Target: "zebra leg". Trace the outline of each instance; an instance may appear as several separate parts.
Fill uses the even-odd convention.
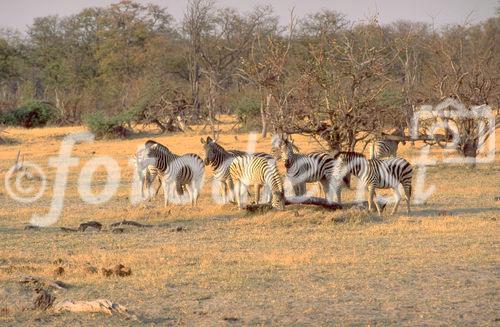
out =
[[[404,188],[406,201],[407,207],[407,212],[409,215],[411,211],[410,208],[411,191],[411,185],[410,188]]]
[[[195,206],[197,205],[197,201],[199,196],[199,185],[193,181],[193,188],[192,192],[193,196],[193,205]]]
[[[269,186],[268,185],[264,185],[263,190],[263,196],[264,198],[263,203],[271,203],[272,201],[272,192]]]
[[[145,182],[145,178],[144,176],[141,180],[141,199],[144,200],[144,192]]]
[[[378,202],[376,198],[375,188],[371,186],[369,188],[369,198],[373,206],[374,203],[380,218],[381,216],[382,218],[381,209]],[[370,207],[370,201],[369,203],[369,208],[370,212],[372,211]]]
[[[341,195],[343,186],[344,185],[342,181],[339,181],[335,179],[332,179],[331,182],[330,186],[332,189],[332,194],[334,190],[335,191],[336,199],[337,203],[340,204],[342,203],[341,199]]]
[[[306,183],[304,182],[303,181],[300,185],[300,194],[301,196],[305,196],[306,194],[307,189],[306,187]]]
[[[226,182],[222,181],[221,181],[219,185],[219,191],[222,196],[222,201],[224,204],[227,203],[228,199],[228,186]]]
[[[194,205],[194,195],[193,184],[191,183],[185,185],[186,189],[186,191],[188,194],[190,201],[190,203],[193,207]]]
[[[235,203],[234,202],[236,201],[235,197],[237,196],[234,182],[233,181],[230,177],[229,179],[225,181],[226,187],[227,191],[228,189],[228,194],[229,202]]]
[[[393,188],[395,200],[395,205],[392,211],[392,214],[395,214],[397,210],[401,200],[401,195],[397,186],[394,188]]]
[[[242,201],[241,197],[242,195],[241,188],[241,184],[239,181],[235,181],[234,184],[234,194],[236,198],[237,206],[238,204],[239,209],[243,209],[241,201]]]
[[[158,195],[159,191],[162,186],[162,182],[160,177],[158,180],[159,184],[155,192],[154,198],[155,197]],[[152,182],[151,183],[152,185]]]
[[[367,187],[368,195],[367,201],[368,203],[368,211],[371,212],[372,210],[373,194],[372,194],[370,189],[368,188]]]
[[[166,207],[169,203],[169,198],[168,200],[169,194],[169,184],[166,182],[165,182],[161,185],[163,185],[164,197],[164,206]]]
[[[319,185],[320,193],[320,197],[324,197],[328,200],[326,191],[324,190],[326,190],[325,185],[322,180],[317,184]]]
[[[255,204],[259,204],[260,197],[261,185],[259,184],[255,184],[255,194],[256,192],[255,197]]]
[[[319,184],[320,184],[323,191],[324,196],[327,202],[329,203],[333,202],[333,193],[331,189],[330,188],[329,181],[325,179],[321,180],[320,180]]]

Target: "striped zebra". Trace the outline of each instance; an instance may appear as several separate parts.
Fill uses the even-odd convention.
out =
[[[374,158],[381,159],[386,158],[397,157],[397,152],[399,143],[406,144],[405,139],[399,140],[384,139],[380,140],[373,140],[370,149],[370,159],[376,159]],[[404,130],[398,127],[395,131],[390,134],[390,136],[385,136],[388,138],[391,136],[404,137]]]
[[[241,210],[243,207],[242,202],[243,192],[251,185],[255,186],[257,193],[257,200],[260,189],[263,185],[267,185],[271,190],[272,194],[271,201],[272,206],[279,210],[284,210],[285,202],[283,186],[281,178],[276,165],[274,162],[263,157],[252,155],[244,155],[235,158],[230,165],[230,175],[231,179],[234,183],[234,188],[238,205]]]
[[[155,192],[154,197],[158,194],[159,190],[161,187],[161,180],[159,172],[157,168],[153,164],[152,166],[153,160],[147,157],[145,153],[145,149],[141,149],[133,156],[135,169],[141,183],[141,195],[144,199],[144,189],[146,188],[148,191],[148,198],[151,198],[151,192],[150,188],[154,181],[157,179],[159,183],[158,187]]]
[[[152,140],[148,140],[145,144],[148,157],[153,158],[154,162],[153,166],[156,168],[156,172],[162,176],[165,201],[165,206],[169,203],[168,199],[170,194],[170,187],[175,186],[176,193],[180,196],[184,194],[184,189],[187,191],[192,205],[196,205],[204,173],[204,167],[202,159],[198,155],[190,153],[179,156],[173,153],[165,146]]]
[[[327,201],[333,201],[333,196],[334,190],[338,203],[341,203],[341,186],[347,186],[350,184],[349,175],[345,175],[340,183],[339,187],[336,187],[337,179],[332,178],[333,169],[335,165],[335,160],[333,155],[327,152],[314,152],[307,154],[298,153],[298,149],[294,144],[293,140],[286,138],[281,141],[280,150],[278,153],[279,159],[283,158],[286,171],[286,175],[293,187],[294,195],[299,196],[305,195],[306,191],[306,183],[310,183],[319,182],[319,183]]]
[[[218,181],[220,186],[220,191],[222,195],[223,201],[225,203],[229,200],[233,200],[233,183],[230,176],[229,166],[236,157],[248,155],[246,152],[237,150],[226,150],[209,136],[206,140],[201,137],[201,142],[203,146],[205,154],[204,163],[206,166],[210,165],[213,169],[214,180]],[[271,155],[260,152],[253,155],[271,160],[275,160]],[[258,197],[260,196],[260,192],[256,196],[258,202]]]
[[[396,212],[401,199],[401,195],[399,191],[399,183],[403,186],[405,195],[408,213],[410,213],[410,201],[412,189],[412,181],[413,169],[410,163],[405,159],[396,157],[384,160],[376,159],[366,159],[364,155],[356,152],[339,152],[334,158],[339,160],[336,172],[342,174],[349,173],[359,178],[369,193],[368,202],[370,212],[374,203],[378,213],[381,217],[381,211],[377,201],[374,202],[375,189],[392,189],[395,197],[396,203],[392,211],[392,215]]]
[[[396,157],[398,148],[400,141],[390,140],[379,140],[377,141],[372,141],[372,145],[370,148],[370,158],[374,159],[378,159]]]

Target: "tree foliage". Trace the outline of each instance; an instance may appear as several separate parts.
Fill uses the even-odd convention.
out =
[[[450,96],[469,108],[485,104],[498,107],[498,80],[500,28],[500,15],[474,25],[458,25],[435,29],[425,23],[402,21],[382,26],[375,20],[367,22],[350,22],[344,14],[331,10],[323,10],[297,19],[292,11],[289,26],[281,26],[270,6],[258,6],[246,14],[231,8],[220,7],[212,0],[189,0],[184,17],[176,22],[165,7],[125,0],[105,7],[92,7],[67,17],[51,16],[36,18],[25,36],[10,30],[0,30],[0,112],[9,112],[32,100],[50,104],[55,110],[56,123],[65,124],[87,122],[91,129],[106,134],[124,134],[132,126],[154,125],[161,132],[185,130],[190,123],[206,123],[214,134],[218,133],[218,114],[235,114],[239,124],[247,128],[262,128],[262,135],[266,137],[267,131],[309,134],[332,149],[352,149],[361,141],[382,135],[390,129],[409,129],[413,114],[421,104],[436,104]],[[474,130],[461,128],[465,136],[474,139]]]

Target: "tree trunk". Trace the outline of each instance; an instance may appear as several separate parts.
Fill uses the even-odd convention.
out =
[[[212,136],[214,138],[216,138],[215,124],[214,119],[214,112],[215,100],[213,81],[212,76],[209,76],[209,82],[208,99],[207,103],[208,113],[208,118]]]
[[[474,140],[470,140],[465,142],[462,148],[462,151],[465,158],[471,161],[470,163],[472,168],[475,168],[476,163],[477,151],[478,151],[477,146],[477,142]]]
[[[267,120],[266,113],[269,112],[269,108],[271,99],[271,94],[268,94],[266,98],[266,103],[264,107],[264,102],[263,97],[261,92],[261,103],[260,110],[262,126],[262,130],[261,134],[262,138],[266,138],[267,134]]]

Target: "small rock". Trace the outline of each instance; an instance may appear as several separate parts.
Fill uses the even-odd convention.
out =
[[[343,223],[346,222],[346,218],[344,217],[335,217],[331,218],[331,221],[335,224]]]
[[[112,234],[113,233],[119,234],[124,232],[124,228],[113,228],[112,230]]]
[[[26,225],[24,228],[24,230],[33,230],[37,231],[41,229],[40,228],[39,226],[31,225]]]
[[[54,275],[59,276],[63,275],[65,272],[64,268],[60,266],[58,267],[54,270]]]
[[[102,274],[106,277],[109,277],[113,275],[121,277],[130,276],[132,272],[130,268],[125,266],[121,264],[118,264],[114,267],[109,269],[103,268],[101,270]]]
[[[438,216],[451,216],[454,214],[451,212],[446,210],[442,210],[438,212]]]
[[[114,267],[113,271],[116,276],[118,276],[122,277],[131,275],[131,269],[128,267],[123,266],[125,265],[119,264]]]
[[[186,231],[186,228],[182,226],[177,226],[179,227],[173,228],[172,227],[171,232],[179,232]]]
[[[84,272],[88,274],[96,274],[98,271],[96,267],[92,266],[89,264],[87,264],[84,268]]]
[[[62,265],[64,261],[62,260],[64,259],[59,258],[53,261],[54,266],[55,265]]]
[[[40,288],[39,288],[34,291],[38,294],[34,301],[33,308],[34,309],[46,310],[51,307],[55,299],[55,297],[45,290]]]

